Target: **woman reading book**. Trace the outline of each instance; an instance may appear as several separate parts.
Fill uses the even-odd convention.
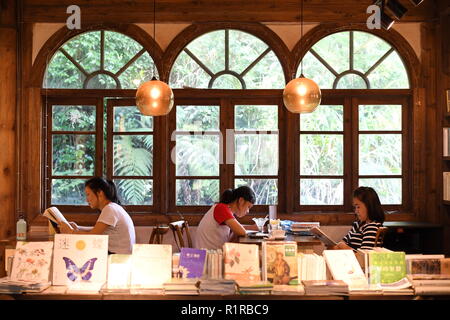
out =
[[[353,204],[357,219],[353,224],[351,229],[343,239],[335,246],[331,247],[331,249],[351,249],[355,250],[360,249],[372,249],[375,245],[376,234],[379,227],[381,227],[385,219],[385,214],[376,191],[372,188],[363,186],[356,189],[353,194]]]
[[[232,241],[233,237],[246,236],[246,230],[239,222],[236,217],[240,218],[246,215],[255,202],[256,198],[252,189],[247,186],[242,186],[235,189],[226,189],[221,196],[219,203],[213,205],[203,217],[197,228],[195,240],[195,247],[207,249],[221,249],[224,243]]]
[[[61,233],[90,234],[105,234],[109,236],[108,245],[108,249],[109,253],[126,254],[131,254],[133,245],[135,242],[135,230],[133,222],[129,215],[120,204],[117,194],[117,190],[115,185],[111,180],[107,180],[101,177],[95,177],[85,182],[85,191],[87,201],[90,207],[101,211],[96,223],[93,227],[87,227],[79,226],[74,222],[69,222],[72,229],[64,221],[59,225]]]

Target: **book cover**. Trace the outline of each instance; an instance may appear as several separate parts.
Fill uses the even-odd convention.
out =
[[[274,242],[262,242],[263,272],[264,276],[263,280],[271,282],[274,284],[287,284],[298,277],[297,245],[296,241],[278,241]]]
[[[172,245],[166,244],[134,244],[132,252],[131,286],[132,289],[142,289],[163,288],[163,284],[171,279],[172,273]]]
[[[259,260],[259,249],[258,245],[254,244],[226,243],[223,245],[224,261],[224,275],[225,279],[229,279],[249,281],[260,281],[261,279]]]
[[[183,278],[202,278],[205,264],[206,254],[206,250],[202,249],[186,248],[181,248],[179,267]]]
[[[368,288],[368,281],[361,268],[352,250],[324,250],[323,255],[327,265],[332,275],[333,279],[338,280],[342,280],[346,282],[349,286],[349,290],[364,290]]]
[[[131,265],[131,255],[127,254],[112,254],[108,256],[108,266],[107,283],[106,290],[128,290],[130,287]]]
[[[53,250],[53,241],[35,242],[30,242],[18,241],[14,253],[14,257],[12,266],[10,279],[13,281],[22,281],[38,283],[46,283],[50,281],[50,274]]]
[[[53,272],[53,285],[62,285],[71,286],[78,282],[105,283],[106,281],[107,269],[108,235],[88,235],[66,234],[56,234],[54,241]]]
[[[406,269],[405,252],[373,252],[375,251],[367,253],[369,257],[368,262],[368,275],[370,284],[387,284],[396,282],[406,277]]]

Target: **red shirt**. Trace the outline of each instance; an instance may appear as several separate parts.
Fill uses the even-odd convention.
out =
[[[228,206],[229,205],[227,205],[223,203],[218,203],[214,209],[214,210],[213,214],[214,218],[218,224],[224,224],[225,221],[229,219],[235,219],[233,214]]]

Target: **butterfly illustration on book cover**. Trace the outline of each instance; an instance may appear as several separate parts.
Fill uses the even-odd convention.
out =
[[[67,272],[67,277],[72,281],[76,281],[79,277],[83,280],[88,281],[92,276],[92,271],[94,267],[94,265],[97,260],[97,258],[92,258],[85,262],[83,266],[80,269],[70,258],[66,257],[63,257],[65,264]]]

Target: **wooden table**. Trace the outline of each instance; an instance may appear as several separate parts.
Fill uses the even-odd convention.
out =
[[[323,244],[320,240],[313,236],[299,236],[295,235],[287,234],[284,240],[281,241],[296,241],[299,248],[302,247],[306,247],[319,246]],[[279,241],[277,240],[269,240],[265,238],[251,238],[247,236],[243,237],[239,237],[239,243],[252,244],[260,244],[265,241]]]

